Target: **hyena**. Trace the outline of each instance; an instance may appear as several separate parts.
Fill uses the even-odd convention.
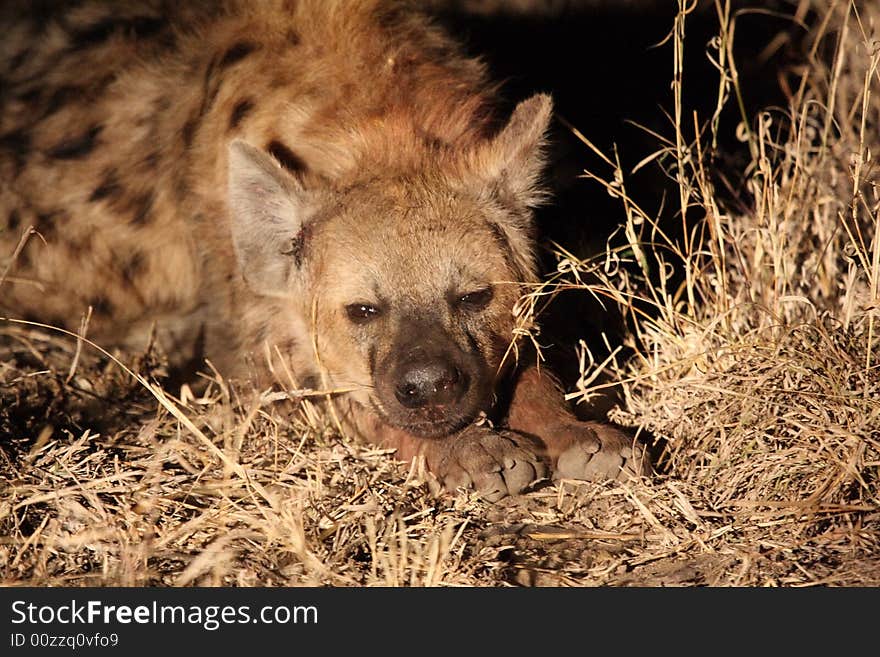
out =
[[[402,461],[420,457],[446,487],[474,486],[492,500],[519,492],[550,471],[557,477],[589,479],[644,472],[647,462],[628,437],[609,425],[577,421],[550,374],[508,357],[516,304],[526,286],[537,280],[532,210],[541,200],[542,147],[551,112],[551,98],[539,94],[520,103],[506,120],[498,116],[498,92],[480,61],[468,56],[412,4],[379,0],[236,0],[192,3],[107,1],[46,3],[29,17],[4,9],[0,90],[0,271],[8,269],[0,294],[2,312],[75,329],[90,311],[89,337],[102,344],[137,345],[153,334],[178,361],[204,354],[228,377],[260,377],[283,366],[303,388],[338,391],[338,412],[348,429],[376,444],[395,449]],[[36,231],[12,262],[11,255],[30,226]]]

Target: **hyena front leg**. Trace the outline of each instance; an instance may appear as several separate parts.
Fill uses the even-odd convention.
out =
[[[612,425],[578,420],[566,406],[561,388],[551,375],[532,367],[524,370],[518,378],[509,410],[508,425],[510,429],[539,439],[543,445],[545,455],[552,467],[554,479],[566,478],[584,480],[625,479],[630,475],[650,475],[651,467],[644,447]]]
[[[413,435],[401,429],[388,426],[369,414],[352,413],[347,419],[355,421],[357,432],[373,444],[396,450],[396,457],[406,463],[422,457],[428,469],[447,490],[452,491],[460,487],[473,488],[489,501],[496,501],[506,496],[519,494],[533,482],[546,476],[547,468],[540,443],[531,437],[511,431],[494,429],[486,426],[471,425],[452,435],[436,438],[426,438]]]
[[[429,468],[439,479],[447,490],[454,490],[459,487],[473,488],[489,501],[496,501],[508,495],[516,495],[537,480],[545,477],[547,470],[539,445],[532,438],[515,432],[476,425],[471,425],[457,434],[442,439],[427,441],[422,448]]]

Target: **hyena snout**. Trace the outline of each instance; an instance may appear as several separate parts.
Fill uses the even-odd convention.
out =
[[[374,378],[378,406],[388,423],[423,437],[438,437],[448,435],[471,422],[486,405],[491,392],[491,384],[485,359],[477,351],[466,351],[444,331],[436,327],[410,324],[404,326],[388,353],[376,363]]]
[[[469,377],[454,363],[448,360],[423,358],[402,365],[396,377],[397,381],[395,396],[402,406],[410,410],[420,409],[432,406],[437,407],[458,403],[468,390],[470,384]]]

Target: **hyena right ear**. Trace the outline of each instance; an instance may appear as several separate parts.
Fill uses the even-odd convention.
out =
[[[503,220],[494,224],[494,229],[498,229],[512,252],[514,260],[520,271],[532,274],[536,269],[533,238],[534,232],[531,210],[546,198],[539,180],[544,164],[544,146],[553,106],[551,97],[545,94],[537,94],[518,104],[507,123],[498,134],[480,146],[475,152],[471,164],[482,189],[488,189],[503,200],[503,205],[511,210]]]
[[[228,201],[233,245],[241,272],[250,288],[259,294],[275,296],[285,296],[291,293],[291,276],[300,265],[303,256],[305,232],[304,225],[306,211],[304,190],[301,184],[266,153],[240,140],[233,140],[228,147]]]
[[[517,104],[506,126],[484,146],[480,153],[480,169],[487,177],[495,182],[501,192],[509,195],[516,204],[525,207],[534,207],[544,199],[538,182],[544,163],[543,147],[552,112],[552,101],[550,95],[537,94]]]

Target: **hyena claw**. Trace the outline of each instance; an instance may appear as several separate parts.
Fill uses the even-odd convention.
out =
[[[578,422],[567,429],[581,433],[582,438],[563,451],[558,457],[553,479],[572,479],[594,481],[613,479],[623,481],[636,476],[645,476],[651,474],[651,465],[644,446],[636,443],[624,433],[609,425],[594,423]]]
[[[433,469],[448,491],[463,487],[476,489],[481,496],[490,501],[497,501],[506,496],[518,494],[538,479],[545,477],[548,468],[524,437],[509,431],[499,431],[482,427],[471,427],[460,434],[444,441],[441,457]]]

